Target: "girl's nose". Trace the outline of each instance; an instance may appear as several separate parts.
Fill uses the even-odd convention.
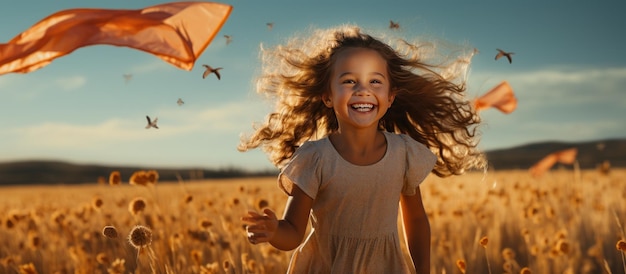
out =
[[[355,95],[364,95],[368,94],[369,91],[366,85],[360,84],[362,83],[357,82],[354,86],[353,90]]]

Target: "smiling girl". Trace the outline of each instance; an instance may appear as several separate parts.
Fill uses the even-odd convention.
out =
[[[430,273],[430,226],[423,204],[419,185],[430,172],[442,177],[461,174],[467,169],[484,165],[483,155],[478,151],[476,127],[481,121],[465,96],[464,78],[453,69],[467,68],[469,57],[463,57],[445,65],[430,66],[423,61],[423,49],[402,39],[396,49],[353,26],[342,26],[332,29],[317,31],[303,39],[295,39],[285,45],[263,51],[264,71],[259,81],[258,91],[277,99],[276,108],[249,138],[241,140],[240,151],[262,147],[280,170],[278,185],[289,196],[282,219],[267,207],[262,213],[251,211],[241,219],[247,223],[248,240],[253,244],[268,243],[281,250],[294,250],[288,273],[410,273],[413,266],[418,273]],[[396,224],[401,211],[403,228],[412,263],[405,262]],[[303,243],[309,220],[311,224],[310,232]]]

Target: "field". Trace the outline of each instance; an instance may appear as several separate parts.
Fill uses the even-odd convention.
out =
[[[131,185],[125,177],[119,185],[104,183],[61,186],[2,187],[0,205],[0,273],[284,273],[291,253],[279,251],[265,244],[254,246],[247,242],[240,218],[248,210],[268,206],[281,214],[287,197],[276,187],[275,178],[260,178],[182,182],[159,182],[155,184]],[[463,264],[465,273],[625,273],[624,253],[616,248],[618,241],[625,239],[623,224],[626,219],[626,170],[618,169],[604,175],[594,170],[555,170],[538,179],[533,178],[525,171],[492,171],[442,179],[432,175],[422,184],[422,191],[432,230],[432,273],[462,273]],[[132,246],[127,236],[137,224],[150,230],[137,229],[133,241],[139,248]]]

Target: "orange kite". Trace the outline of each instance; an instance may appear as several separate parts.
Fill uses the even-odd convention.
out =
[[[513,112],[517,106],[517,100],[510,85],[509,85],[507,81],[504,81],[474,101],[474,106],[477,112],[492,107],[497,109],[506,114]]]
[[[54,59],[68,54],[81,47],[100,44],[128,47],[150,53],[181,69],[191,70],[196,60],[209,44],[223,25],[230,14],[233,6],[212,2],[171,2],[135,10],[89,9],[84,8],[64,10],[53,14],[45,18],[14,38],[6,44],[0,44],[0,75],[13,72],[18,73],[28,73],[48,65]]]
[[[552,153],[546,156],[535,164],[529,169],[530,173],[535,177],[539,177],[549,170],[552,166],[558,162],[564,164],[572,164],[575,162],[578,151],[577,148],[571,148]]]

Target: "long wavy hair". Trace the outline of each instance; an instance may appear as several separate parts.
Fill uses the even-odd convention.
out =
[[[472,168],[481,168],[485,166],[484,156],[477,147],[479,136],[477,128],[481,119],[465,96],[466,73],[475,50],[460,53],[456,51],[448,55],[440,53],[433,43],[412,42],[402,39],[395,39],[387,42],[364,33],[356,26],[344,25],[332,29],[316,30],[299,38],[294,38],[283,45],[267,49],[261,47],[260,56],[262,64],[260,77],[257,82],[257,92],[268,96],[275,104],[275,108],[262,124],[254,125],[254,134],[243,137],[238,148],[241,152],[261,146],[275,166],[281,168],[290,159],[296,149],[305,141],[319,139],[338,130],[337,120],[332,109],[325,106],[322,101],[322,95],[329,93],[331,74],[337,55],[347,48],[365,48],[377,51],[387,62],[391,88],[396,97],[391,107],[379,122],[380,130],[406,134],[430,148],[439,158],[432,172],[441,177],[461,174]]]

